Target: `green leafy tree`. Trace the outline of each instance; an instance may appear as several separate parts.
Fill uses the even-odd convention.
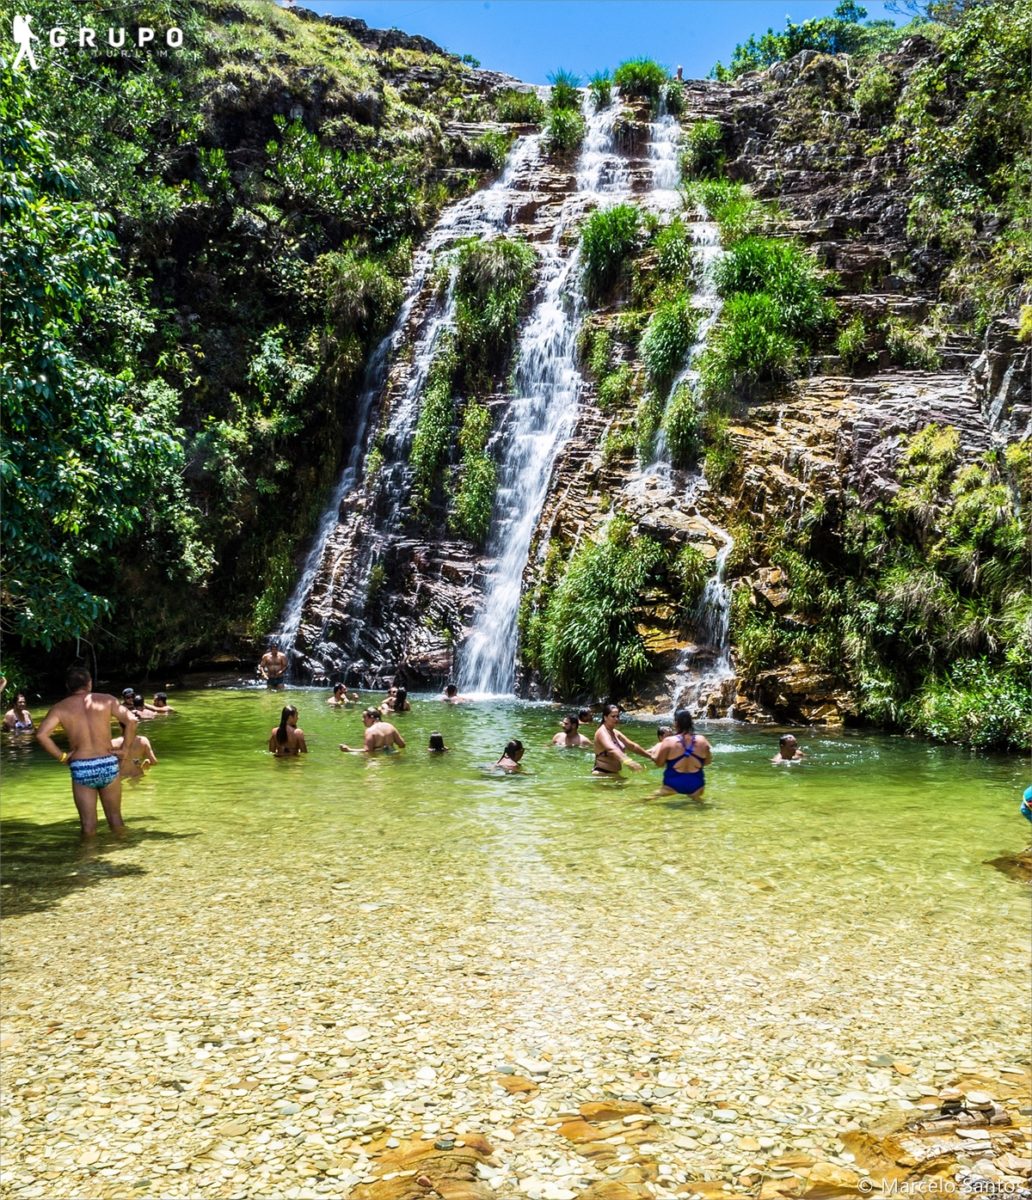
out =
[[[137,544],[148,532],[149,497],[160,493],[168,503],[166,531],[189,538],[191,517],[183,502],[179,473],[183,464],[181,432],[174,427],[168,397],[150,393],[151,405],[144,404],[130,367],[114,373],[103,360],[128,362],[132,348],[121,331],[146,322],[133,306],[117,261],[108,217],[81,198],[70,167],[54,155],[53,140],[31,116],[31,98],[24,76],[4,67],[0,76],[0,123],[3,127],[2,249],[0,256],[5,333],[0,371],[5,439],[0,471],[4,494],[2,525],[4,557],[3,602],[6,629],[24,643],[49,647],[87,632],[112,609],[111,578],[102,579],[109,555]],[[202,575],[206,557],[194,546],[181,546],[186,575]]]

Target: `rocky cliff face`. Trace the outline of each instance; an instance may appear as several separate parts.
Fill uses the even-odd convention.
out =
[[[939,290],[949,260],[941,253],[908,240],[908,183],[899,143],[872,151],[878,118],[853,106],[849,61],[807,52],[769,71],[728,84],[696,80],[685,83],[682,126],[713,119],[722,128],[727,174],[781,208],[781,230],[802,240],[836,276],[843,320],[859,315],[870,334],[863,364],[848,364],[832,354],[810,364],[810,373],[776,394],[758,392],[730,423],[737,466],[718,489],[695,471],[642,471],[630,450],[613,452],[606,441],[634,423],[628,415],[602,410],[590,375],[585,374],[574,431],[556,461],[524,576],[523,592],[532,602],[555,583],[548,566],[603,530],[614,508],[631,517],[635,535],[649,534],[673,557],[682,546],[695,546],[712,566],[728,555],[729,531],[750,527],[749,545],[727,557],[727,584],[790,626],[808,619],[793,613],[787,580],[765,553],[765,540],[791,516],[822,511],[820,536],[835,542],[848,504],[870,505],[894,491],[900,445],[931,422],[958,430],[960,461],[967,462],[1032,432],[1028,346],[1019,342],[1013,315],[993,321],[980,345],[944,314]],[[408,487],[404,468],[367,476],[347,502],[304,616],[298,645],[308,669],[319,675],[346,672],[358,683],[397,677],[413,685],[439,683],[454,671],[455,648],[469,630],[490,562],[470,543],[448,534],[440,512],[429,532],[392,504]],[[796,661],[743,678],[732,675],[696,699],[702,711],[752,718],[839,723],[856,713],[855,699],[836,673]],[[641,630],[658,670],[636,701],[643,707],[665,710],[678,700],[686,661],[701,671],[718,653],[687,628],[674,596],[650,596],[650,618]],[[538,243],[554,237],[558,210],[574,183],[569,169],[533,160],[513,180],[505,228]],[[920,368],[902,366],[884,331],[896,320],[918,330],[934,318],[935,355]],[[627,110],[622,126],[636,196],[648,191],[652,169],[647,154],[647,113]],[[371,443],[384,431],[406,390],[412,365],[400,354],[374,419]],[[901,82],[930,49],[915,37],[891,60],[891,72]],[[406,338],[416,340],[430,297],[413,307]],[[541,686],[532,669],[521,671],[520,687],[533,694]],[[488,402],[498,416],[510,398],[500,392]]]

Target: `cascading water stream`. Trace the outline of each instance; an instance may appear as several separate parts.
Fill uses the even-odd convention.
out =
[[[497,439],[501,447],[499,481],[489,545],[492,560],[480,613],[462,650],[459,686],[466,693],[509,694],[514,687],[518,616],[522,579],[535,529],[541,512],[556,456],[574,428],[582,380],[577,366],[576,337],[583,301],[579,249],[564,255],[563,236],[591,198],[599,203],[616,202],[629,194],[629,173],[625,163],[612,149],[613,129],[618,109],[614,106],[591,115],[583,148],[576,165],[576,190],[565,203],[550,245],[546,248],[541,297],[520,338],[515,375],[515,394]]]
[[[423,247],[417,252],[403,302],[391,331],[383,338],[367,365],[350,455],[321,518],[301,575],[286,605],[275,637],[293,665],[295,645],[302,617],[317,577],[322,573],[328,546],[338,524],[341,506],[361,476],[370,416],[386,385],[391,362],[404,341],[413,309],[424,289],[439,250],[461,238],[486,235],[505,227],[513,207],[512,183],[516,176],[532,167],[540,156],[540,134],[518,140],[500,177],[488,188],[474,193],[446,210]],[[454,300],[450,284],[445,296],[430,305],[414,343],[412,366],[403,397],[392,416],[387,432],[394,458],[403,461],[413,430],[418,409],[417,402],[442,333],[454,322]]]

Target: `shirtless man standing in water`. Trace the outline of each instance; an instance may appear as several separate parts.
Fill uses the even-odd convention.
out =
[[[116,832],[122,830],[120,760],[125,751],[112,749],[112,721],[120,722],[124,729],[124,746],[132,746],[138,718],[113,695],[92,693],[92,678],[86,667],[72,666],[66,674],[66,686],[71,694],[51,708],[39,726],[35,737],[46,752],[70,769],[73,793],[84,839],[97,833],[97,799],[99,795],[109,827]],[[63,753],[50,735],[59,724],[64,728],[71,748]]]
[[[275,689],[283,686],[288,665],[287,658],[277,642],[272,642],[269,648],[262,657],[258,666],[258,673],[266,682],[269,689]]]
[[[406,744],[403,738],[394,725],[382,719],[381,713],[376,708],[368,708],[361,714],[365,728],[363,749],[354,749],[341,742],[340,751],[352,753],[375,753],[379,751],[390,754],[404,748]]]

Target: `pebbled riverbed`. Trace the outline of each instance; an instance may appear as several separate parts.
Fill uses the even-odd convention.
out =
[[[560,710],[508,702],[448,706],[424,699],[397,721],[410,748],[392,760],[340,755],[338,741],[361,744],[359,710],[331,711],[318,691],[274,695],[247,689],[174,694],[177,715],[145,724],[160,764],[124,796],[129,838],[80,849],[66,771],[26,743],[4,741],[3,1000],[4,1194],[23,1197],[273,1197],[430,1195],[418,1147],[459,1155],[445,1195],[565,1200],[581,1195],[691,1195],[704,1179],[750,1188],[790,1172],[793,1159],[856,1169],[839,1136],[891,1110],[919,1104],[962,1075],[1011,1080],[1028,1060],[1028,890],[984,863],[1025,843],[1028,831],[1016,812],[1025,764],[879,734],[806,734],[810,760],[794,769],[771,767],[772,733],[715,723],[705,808],[675,798],[648,800],[659,773],[613,782],[590,779],[590,755],[546,749]],[[300,761],[273,761],[263,747],[284,701],[298,704],[311,753]],[[510,736],[529,746],[524,777],[498,777],[487,769]],[[440,729],[453,752],[438,759],[424,754],[428,732]],[[651,745],[652,725],[630,723],[630,736]]]

